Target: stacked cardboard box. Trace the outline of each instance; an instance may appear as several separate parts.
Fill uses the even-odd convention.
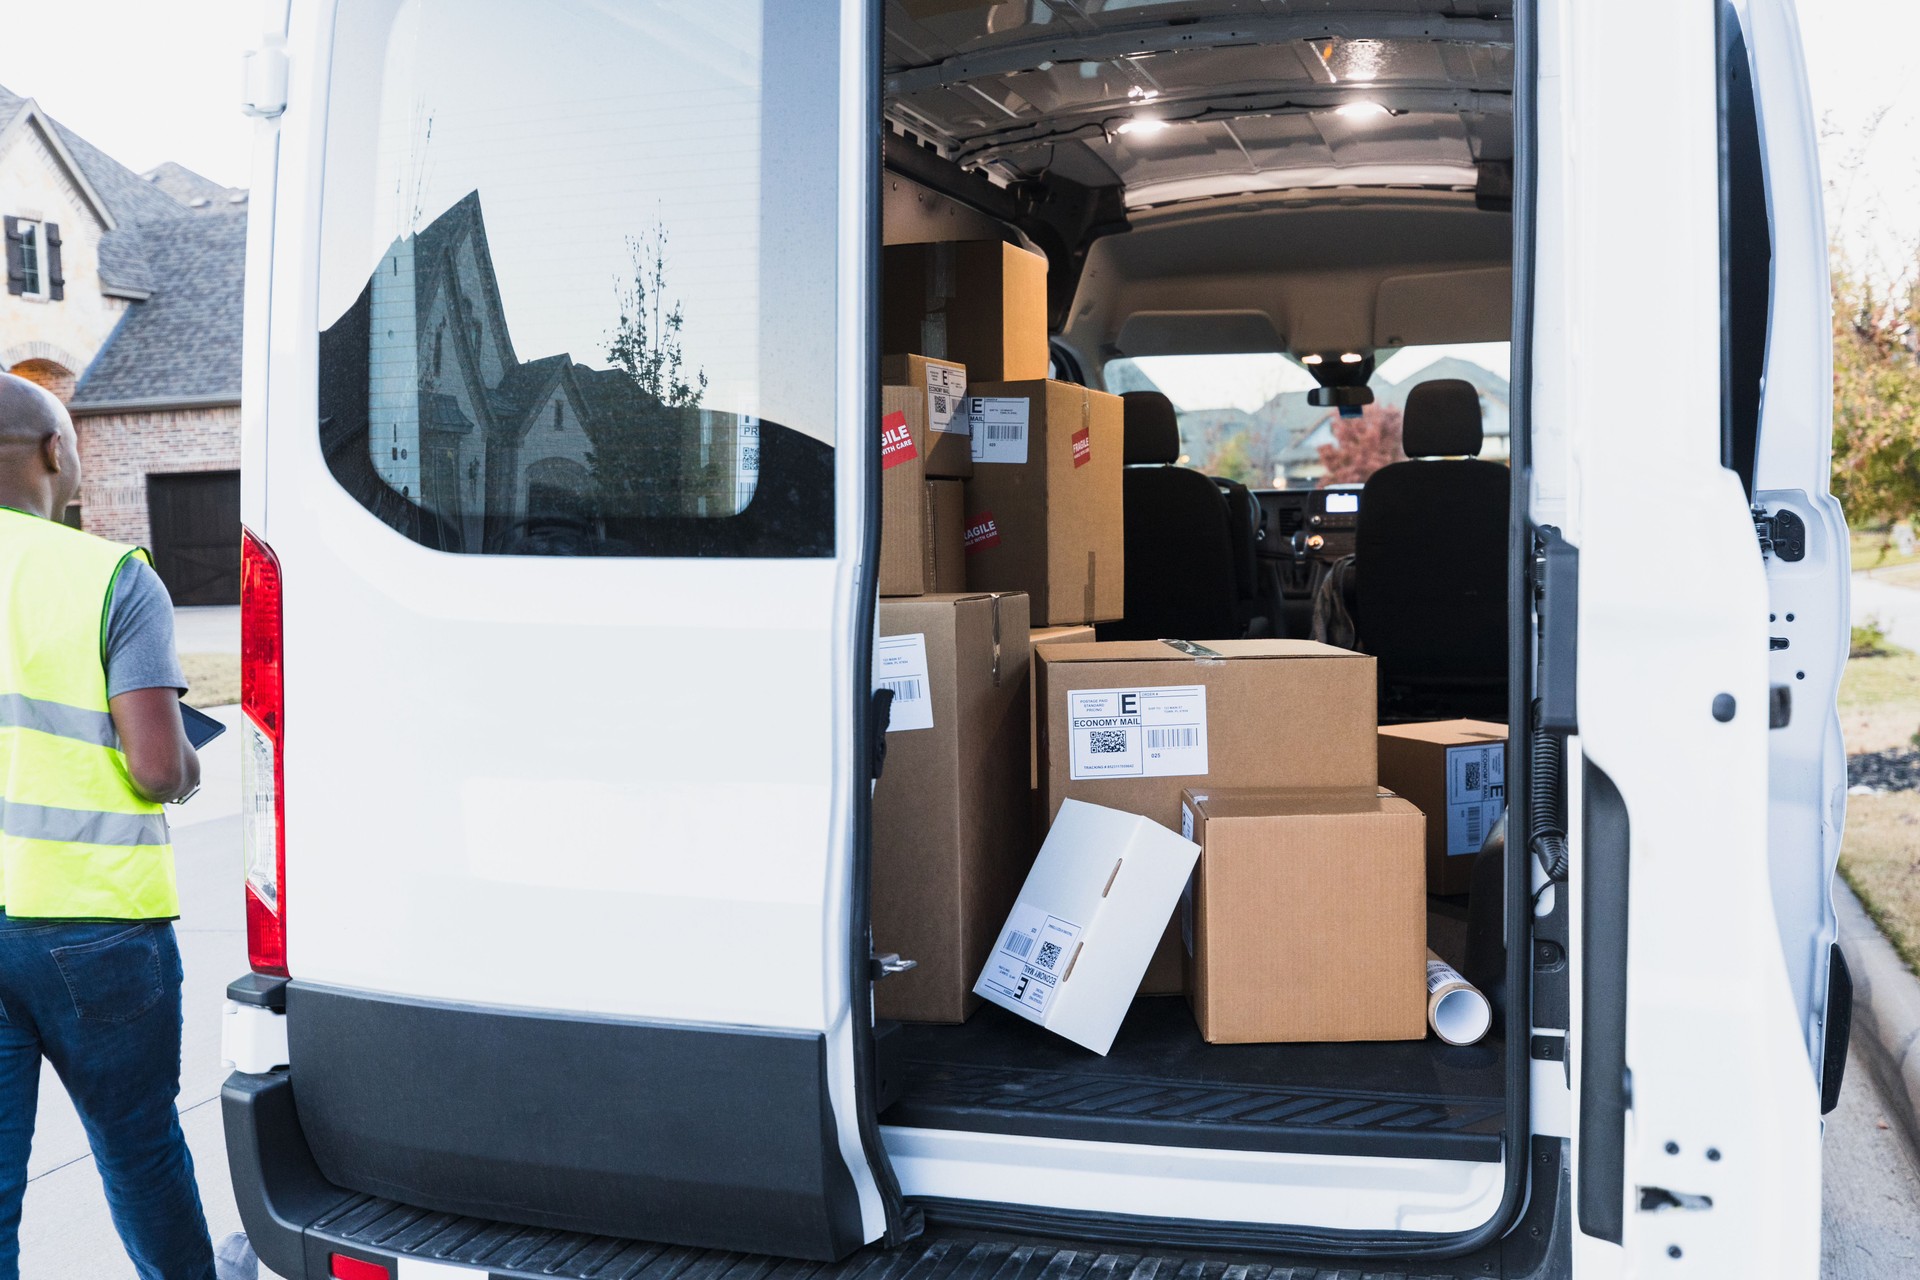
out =
[[[1024,590],[1032,599],[1036,624],[1066,625],[1118,619],[1124,614],[1124,540],[1122,494],[1124,431],[1120,398],[1074,385],[1041,379],[1015,382],[976,382],[967,398],[975,473],[966,486],[966,546],[968,586],[977,590]]]
[[[1506,726],[1494,723],[1465,719],[1380,727],[1378,736],[1380,782],[1414,803],[1427,816],[1426,859],[1428,892],[1442,895],[1468,893],[1475,856],[1506,806]]]
[[[1418,1039],[1426,1034],[1426,901],[1423,866],[1426,819],[1413,804],[1388,792],[1357,788],[1290,790],[1189,788],[1182,798],[1182,835],[1200,845],[1199,864],[1182,905],[1183,948],[1189,965],[1188,996],[1203,1038],[1212,1043]]]
[[[895,690],[885,765],[873,795],[872,929],[875,949],[917,960],[917,967],[874,985],[875,1013],[890,1019],[959,1023],[980,1003],[970,990],[1030,861],[1027,761],[1028,613],[1024,595],[960,594],[881,601],[874,685]]]
[[[928,428],[928,394],[918,387],[883,385],[881,432],[881,552],[877,574],[879,595],[906,596],[965,589],[965,570],[962,540],[963,511],[962,480],[937,476],[934,459],[942,456],[936,443],[941,438]]]
[[[973,381],[1045,379],[1048,372],[1047,259],[998,240],[889,245],[883,251],[882,344],[886,356],[913,355],[962,364]]]
[[[905,354],[883,357],[880,377],[884,386],[905,388],[919,395],[927,434],[925,452],[927,476],[963,480],[972,474],[971,447],[965,406],[968,372],[963,364],[916,355]]]

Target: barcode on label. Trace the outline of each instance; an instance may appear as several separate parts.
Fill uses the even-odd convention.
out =
[[[1031,954],[1035,938],[1031,935],[1017,930],[1009,933],[1002,949],[1022,959],[1026,958]]]
[[[1482,787],[1482,763],[1478,761],[1470,761],[1465,764],[1463,784],[1465,789],[1471,791],[1479,791]]]
[[[1054,970],[1060,955],[1060,948],[1058,944],[1051,942],[1042,943],[1038,954],[1034,961],[1036,966],[1050,971]]]
[[[1146,730],[1146,748],[1151,749],[1186,749],[1199,746],[1199,731],[1193,727],[1170,727],[1168,728],[1150,728]]]
[[[900,679],[884,679],[879,682],[881,687],[892,690],[896,701],[901,702],[916,701],[924,696],[923,682],[917,678],[902,678]]]
[[[1090,733],[1090,751],[1095,754],[1110,754],[1125,753],[1127,749],[1127,733],[1123,730],[1097,730]]]
[[[1481,806],[1476,805],[1468,808],[1465,814],[1465,838],[1468,845],[1476,848],[1483,842],[1484,834],[1482,828],[1483,818]],[[1477,770],[1477,765],[1468,768]]]
[[[984,423],[986,438],[990,440],[1014,440],[1023,438],[1026,432],[1026,424],[1022,422],[999,421],[989,419]]]

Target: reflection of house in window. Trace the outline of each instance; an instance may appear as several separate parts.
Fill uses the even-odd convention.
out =
[[[590,474],[585,466],[571,458],[546,457],[528,466],[525,496],[526,518],[531,521],[555,518],[577,520],[584,518],[590,510]]]

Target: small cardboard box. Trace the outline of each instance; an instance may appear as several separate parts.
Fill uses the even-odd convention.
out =
[[[1195,864],[1198,848],[1161,825],[1135,815],[1080,802],[1068,802],[1054,822],[975,986],[976,994],[1102,1055],[1108,1051]]]
[[[1024,590],[1032,597],[1035,625],[1071,625],[1118,619],[1124,615],[1123,430],[1120,398],[1066,383],[1040,380],[1012,383],[976,383],[967,401],[976,470],[966,489],[968,587],[975,590]]]
[[[1506,805],[1506,727],[1496,723],[1464,719],[1380,727],[1378,740],[1380,782],[1417,805],[1428,818],[1426,838],[1428,891],[1437,894],[1468,893],[1475,855]]]
[[[1089,624],[1053,627],[1035,627],[1030,630],[1030,644],[1035,647],[1045,643],[1094,643],[1096,630]],[[1029,680],[1030,723],[1030,787],[1038,788],[1040,758],[1038,748],[1037,681]],[[1043,837],[1044,831],[1036,833]]]
[[[926,482],[927,545],[931,591],[942,593],[965,592],[964,519],[963,482],[952,479],[933,479]]]
[[[881,378],[883,384],[924,390],[922,413],[928,437],[924,450],[926,475],[938,478],[966,478],[972,475],[971,450],[965,404],[968,371],[962,364],[916,355],[905,354],[882,357]]]
[[[874,684],[895,689],[885,764],[873,796],[872,932],[875,950],[917,960],[917,968],[884,978],[874,985],[875,1013],[882,1018],[949,1023],[963,1021],[980,1003],[969,990],[1030,862],[1029,793],[1025,787],[1027,648],[1020,640],[1028,627],[1025,596],[959,594],[881,601]]]
[[[964,365],[971,381],[1045,379],[1049,368],[1046,258],[997,240],[888,245],[883,251],[882,348],[885,355],[917,354]]]
[[[1425,817],[1410,801],[1375,789],[1276,790],[1210,789],[1184,792],[1181,830],[1201,847],[1197,870],[1182,906],[1182,934],[1190,965],[1189,999],[1203,1038],[1211,1043],[1421,1039],[1426,1033],[1427,908],[1424,878]]]
[[[911,387],[887,386],[881,387],[881,547],[877,573],[878,593],[883,596],[915,596],[932,589],[931,525],[925,466],[927,439],[924,396]]]
[[[1044,812],[1050,818],[1069,797],[1141,814],[1172,828],[1178,824],[1181,792],[1185,787],[1374,787],[1377,780],[1375,659],[1366,655],[1304,640],[1220,640],[1207,645],[1155,640],[1041,646],[1036,651]]]

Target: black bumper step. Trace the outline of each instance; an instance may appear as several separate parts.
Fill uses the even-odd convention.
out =
[[[900,1095],[881,1117],[884,1125],[1180,1147],[1493,1162],[1501,1158],[1504,1062],[1499,1038],[1461,1048],[1428,1041],[1340,1044],[1209,1045],[1202,1042],[1183,1001],[1173,996],[1138,999],[1106,1059],[1090,1054],[991,1005],[960,1026],[902,1026],[891,1040]]]

